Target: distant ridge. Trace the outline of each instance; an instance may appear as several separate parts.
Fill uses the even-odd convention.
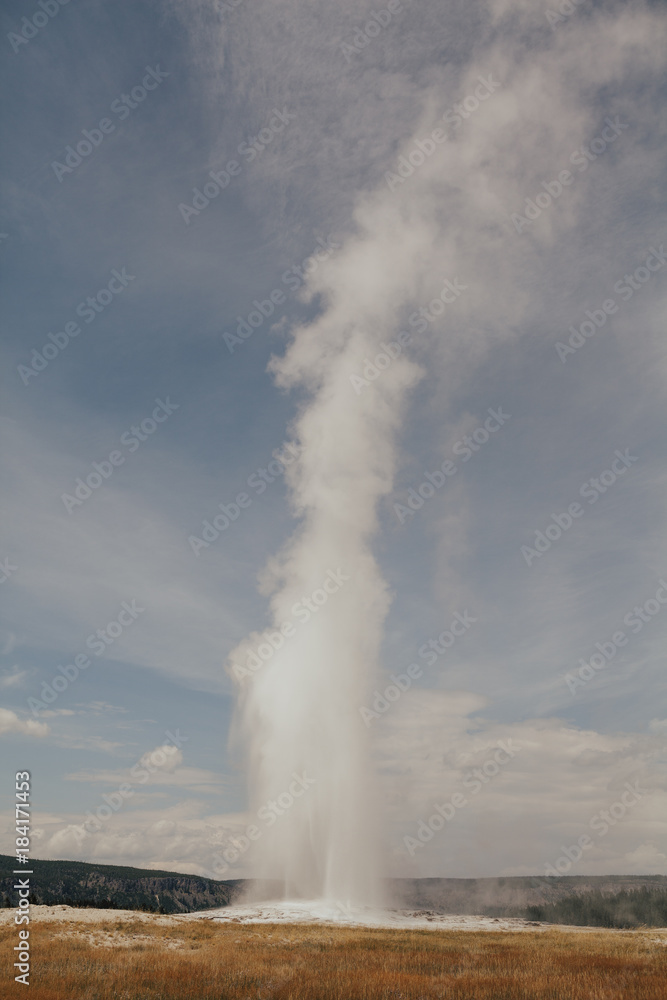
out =
[[[28,867],[34,872],[30,877],[31,903],[39,904],[107,907],[121,909],[137,909],[165,913],[189,912],[228,905],[239,892],[240,880],[218,881],[193,875],[120,866],[91,864],[84,862],[39,860],[32,858]],[[17,876],[11,875],[16,866],[14,857],[0,855],[0,906],[16,905],[16,894],[12,888]]]

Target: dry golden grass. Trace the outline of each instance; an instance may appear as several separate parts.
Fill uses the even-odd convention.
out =
[[[87,926],[57,922],[31,925],[31,1000],[256,1000],[400,1000],[447,998],[451,1000],[664,1000],[667,996],[667,952],[665,931],[618,932],[610,931],[575,932],[554,930],[531,933],[364,929],[323,926],[216,924],[205,920],[160,922],[122,918]],[[0,946],[4,970],[11,969],[16,930],[12,924],[0,928]],[[20,995],[20,983],[1,995]]]

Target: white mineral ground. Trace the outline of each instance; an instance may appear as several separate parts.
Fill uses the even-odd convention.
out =
[[[532,932],[551,930],[586,932],[604,932],[605,928],[595,928],[537,923],[518,918],[497,918],[469,915],[445,915],[426,910],[353,908],[323,900],[319,901],[286,901],[239,905],[184,914],[161,915],[139,911],[89,908],[76,908],[65,905],[31,905],[31,924],[59,921],[75,924],[87,925],[122,920],[170,924],[197,919],[207,919],[215,922],[241,924],[311,924],[394,929],[413,929]],[[667,945],[667,935],[663,929],[633,931],[648,935],[657,943]],[[0,909],[0,926],[14,922],[15,909]],[[630,933],[626,931],[608,930],[607,933]]]

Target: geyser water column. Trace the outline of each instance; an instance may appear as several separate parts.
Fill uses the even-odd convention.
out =
[[[255,878],[279,880],[284,898],[326,899],[355,904],[379,904],[381,842],[366,728],[359,714],[377,669],[383,622],[389,606],[388,591],[371,550],[379,498],[392,488],[396,439],[407,388],[418,379],[421,370],[402,354],[390,359],[375,382],[359,394],[349,376],[362,372],[366,359],[378,355],[380,338],[350,319],[350,282],[358,282],[389,341],[396,314],[386,296],[372,303],[373,282],[360,264],[350,261],[326,291],[329,306],[315,322],[296,331],[285,357],[271,364],[280,387],[304,386],[310,395],[292,429],[299,446],[299,458],[288,470],[289,495],[300,526],[279,555],[270,560],[262,584],[271,595],[271,615],[275,627],[249,637],[231,653],[231,675],[243,674],[234,733],[245,741],[249,755],[250,813],[259,832],[249,865]],[[271,636],[277,651],[262,647],[266,663],[251,656]],[[289,636],[279,644],[282,624]],[[357,294],[357,311],[364,310]],[[258,669],[243,670],[249,662]],[[383,281],[392,285],[391,273]]]

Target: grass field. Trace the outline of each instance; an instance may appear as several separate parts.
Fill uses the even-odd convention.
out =
[[[246,1000],[353,1000],[443,998],[450,1000],[665,1000],[667,994],[667,934],[663,931],[584,931],[550,930],[531,933],[361,929],[324,926],[218,924],[203,920],[136,919],[129,917],[84,926],[57,922],[31,925],[31,1000]],[[6,923],[0,930],[4,978],[12,967],[16,928]],[[1,996],[22,995],[23,986],[11,982]]]

